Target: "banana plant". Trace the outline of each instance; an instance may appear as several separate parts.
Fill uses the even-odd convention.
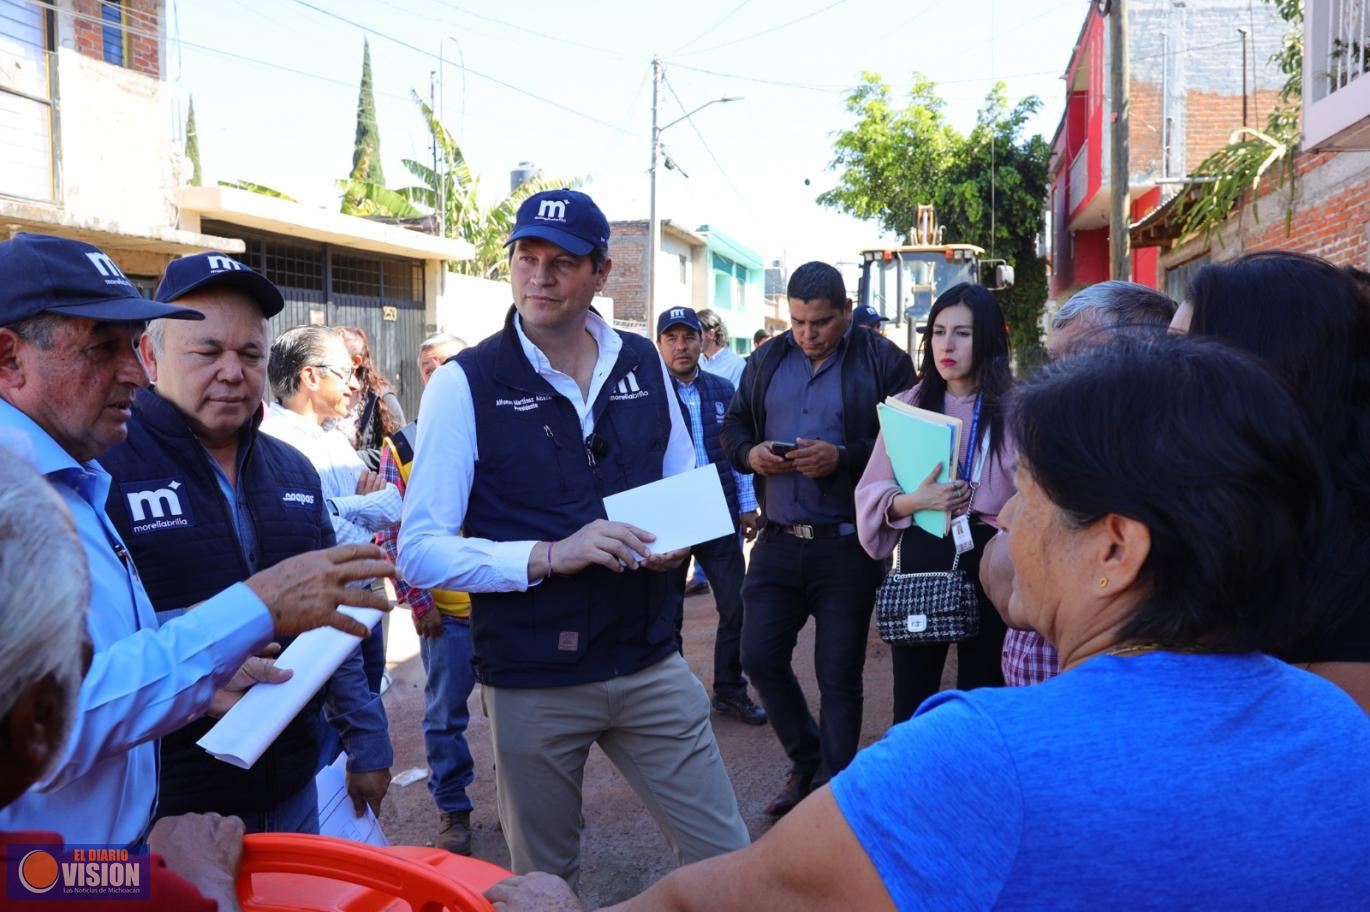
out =
[[[479,179],[471,170],[457,141],[439,120],[429,104],[414,91],[412,96],[430,132],[437,151],[438,169],[419,161],[406,159],[401,162],[417,183],[403,188],[391,189],[360,179],[365,172],[354,169],[352,176],[338,182],[344,198],[345,211],[388,217],[414,217],[442,210],[443,236],[467,240],[476,252],[471,260],[448,262],[451,271],[493,279],[506,278],[508,265],[504,242],[514,222],[519,205],[532,194],[546,190],[579,185],[580,181],[551,180],[536,174],[523,182],[501,201],[489,207],[481,207],[478,196]]]

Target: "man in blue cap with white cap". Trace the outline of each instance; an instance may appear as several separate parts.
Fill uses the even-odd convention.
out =
[[[140,354],[153,385],[135,395],[128,439],[101,458],[114,483],[106,509],[128,545],[162,624],[214,593],[294,555],[335,545],[317,471],[303,452],[260,431],[270,337],[268,321],[285,307],[280,291],[267,278],[223,253],[202,253],[171,261],[157,290],[157,300],[191,307],[205,316],[198,322],[155,321],[140,339]],[[158,817],[210,812],[242,817],[248,832],[318,832],[318,801],[314,780],[326,716],[339,731],[348,754],[347,787],[359,816],[368,802],[376,811],[388,785],[392,755],[383,703],[367,686],[360,650],[355,650],[249,771],[216,760],[196,744],[215,721],[210,717],[193,722],[163,738]],[[156,497],[161,495],[175,510],[158,510]],[[263,668],[269,681],[281,673]]]
[[[347,582],[388,572],[382,551],[370,546],[348,546],[291,558],[208,597],[185,615],[160,625],[123,537],[104,512],[112,481],[96,459],[126,438],[136,392],[148,381],[134,348],[147,319],[202,319],[196,310],[143,299],[109,256],[92,245],[64,238],[21,234],[0,245],[0,439],[29,457],[69,509],[89,563],[91,601],[86,623],[95,654],[79,692],[77,716],[59,757],[34,756],[48,771],[30,791],[0,812],[0,830],[56,830],[72,843],[127,847],[145,837],[157,803],[158,738],[202,715],[216,697],[224,706],[262,674],[265,660],[250,658],[273,639],[327,624],[362,637],[366,628],[336,611],[341,602],[384,608],[384,599],[344,588]],[[159,521],[174,526],[176,489],[167,486],[139,503]]]
[[[684,598],[666,571],[680,564],[685,551],[653,555],[650,533],[605,518],[603,497],[694,468],[695,454],[663,362],[649,339],[613,330],[590,306],[610,272],[608,222],[591,197],[571,189],[536,193],[522,204],[508,240],[513,301],[503,331],[464,351],[434,374],[424,392],[416,450],[399,537],[399,570],[410,585],[470,592],[474,663],[494,744],[499,813],[515,872],[551,871],[575,883],[579,875],[582,773],[591,745],[598,743],[647,805],[683,864],[740,848],[749,840],[711,728],[709,697],[680,655],[675,625]]]

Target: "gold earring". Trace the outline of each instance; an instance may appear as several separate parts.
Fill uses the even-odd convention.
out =
[[[1105,589],[1108,585],[1108,577],[1100,577],[1098,581],[1098,586],[1100,590]]]

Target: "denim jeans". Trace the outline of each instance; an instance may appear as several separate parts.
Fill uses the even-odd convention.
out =
[[[468,700],[475,684],[472,666],[472,645],[469,621],[443,614],[441,638],[420,638],[420,655],[427,674],[425,690],[424,738],[430,772],[428,787],[439,810],[445,813],[471,810],[473,806],[465,790],[474,778],[474,763],[464,735],[469,722]]]
[[[855,534],[834,538],[803,540],[778,531],[766,530],[754,546],[743,589],[745,612],[742,639],[742,664],[796,773],[814,777],[814,786],[825,783],[850,763],[858,749],[863,709],[863,671],[875,590],[883,577],[884,565],[864,553]],[[791,667],[798,636],[811,615],[816,623],[814,664],[820,697],[820,715],[817,723],[808,709],[808,701]]]
[[[737,535],[729,535],[695,546],[693,552],[696,567],[702,567],[708,575],[719,617],[714,647],[713,692],[725,696],[746,696],[747,682],[743,675],[741,660],[741,639],[744,613],[742,588],[745,569],[742,549]],[[676,572],[683,581],[686,566],[682,565]]]
[[[311,779],[297,793],[284,799],[272,808],[257,812],[237,813],[244,823],[246,833],[267,833],[271,832],[313,834],[319,834],[318,797],[315,781]]]

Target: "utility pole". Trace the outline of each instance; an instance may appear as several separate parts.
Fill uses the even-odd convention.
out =
[[[436,233],[438,237],[445,237],[445,202],[444,197],[445,183],[444,178],[439,169],[438,133],[433,130],[432,145],[434,184],[436,205],[434,210],[435,216]],[[430,109],[433,113],[434,120],[438,120],[438,113],[436,93],[438,71],[430,71]]]
[[[659,97],[662,69],[660,58],[654,56],[652,60],[653,74],[651,138],[650,164],[649,168],[650,182],[649,225],[644,273],[646,307],[647,335],[652,337],[655,315],[655,259],[658,243],[657,237],[658,233],[656,182],[661,130],[658,125]]]
[[[1127,0],[1111,0],[1108,5],[1109,29],[1111,56],[1111,84],[1112,106],[1110,171],[1111,182],[1110,241],[1111,274],[1113,279],[1131,280],[1129,225],[1130,218],[1128,124],[1130,115],[1128,45]]]

